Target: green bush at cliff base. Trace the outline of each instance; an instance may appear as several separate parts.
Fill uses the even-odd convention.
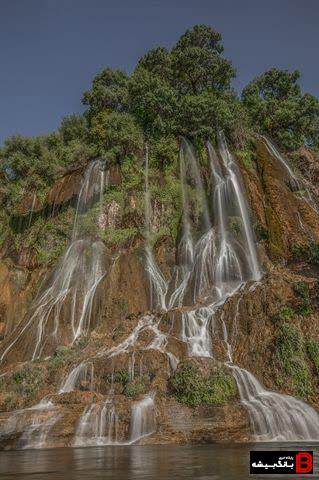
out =
[[[192,407],[195,407],[201,405],[220,405],[225,403],[232,399],[236,393],[236,386],[233,377],[228,373],[221,371],[206,378],[202,375],[196,367],[190,363],[187,363],[180,367],[170,380],[170,388],[173,395],[178,401]]]

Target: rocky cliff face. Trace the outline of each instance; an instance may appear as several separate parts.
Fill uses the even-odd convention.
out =
[[[33,330],[26,329],[37,293],[45,290],[56,270],[56,261],[67,246],[77,198],[83,181],[83,170],[68,172],[52,186],[43,203],[28,194],[16,212],[12,228],[3,242],[0,269],[0,352],[1,356],[0,435],[2,447],[30,446],[60,446],[78,444],[88,444],[105,440],[105,433],[94,431],[93,423],[106,422],[110,441],[118,443],[139,440],[132,433],[138,421],[139,403],[151,394],[151,408],[143,406],[144,423],[140,428],[141,443],[195,443],[230,440],[247,441],[252,438],[249,414],[241,403],[235,382],[227,365],[229,358],[228,342],[232,347],[232,362],[250,371],[268,389],[302,398],[319,410],[319,289],[318,278],[319,250],[319,216],[316,204],[316,192],[312,182],[317,173],[319,163],[310,151],[303,149],[293,159],[306,178],[302,185],[289,175],[287,168],[262,140],[256,144],[256,161],[249,165],[239,162],[264,275],[258,282],[248,281],[219,307],[209,327],[213,356],[209,358],[191,356],[183,333],[183,313],[188,309],[184,306],[175,306],[164,311],[151,305],[152,292],[146,269],[143,202],[144,190],[143,176],[134,171],[125,172],[114,166],[109,173],[109,181],[98,216],[99,238],[96,228],[97,222],[87,218],[83,235],[103,243],[102,278],[97,287],[90,309],[91,321],[81,334],[71,341],[71,321],[74,296],[65,294],[62,311],[50,313],[45,322],[59,321],[58,334],[47,336],[40,354],[32,360],[30,352],[37,341],[40,327],[36,321]],[[165,277],[170,275],[176,262],[178,233],[181,223],[180,206],[176,201],[176,177],[172,170],[161,174],[151,170],[151,198],[154,260]],[[234,217],[232,223],[235,236],[239,220]],[[208,179],[205,189],[209,192],[212,186]],[[84,249],[78,258],[91,254]],[[196,222],[196,210],[191,221]]]

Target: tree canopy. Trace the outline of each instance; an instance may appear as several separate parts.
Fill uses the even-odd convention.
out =
[[[287,149],[292,150],[304,143],[315,148],[319,146],[319,102],[317,98],[309,94],[302,94],[300,86],[298,82],[300,75],[299,71],[290,72],[286,70],[281,70],[274,68],[265,72],[250,83],[242,92],[242,99],[252,123],[258,130],[269,135]]]
[[[221,33],[206,25],[197,25],[185,32],[171,49],[156,47],[147,52],[138,62],[134,70],[130,75],[120,70],[107,68],[94,77],[91,88],[84,93],[82,101],[85,106],[85,114],[65,116],[56,132],[45,136],[33,137],[14,136],[6,140],[0,151],[1,173],[12,183],[19,184],[23,190],[31,188],[44,189],[64,168],[84,162],[94,155],[106,155],[111,162],[122,162],[126,156],[141,156],[144,140],[149,141],[161,167],[168,162],[169,152],[175,151],[174,141],[181,135],[186,136],[199,145],[208,138],[213,139],[221,128],[237,148],[241,148],[254,132],[268,134],[283,148],[291,150],[305,144],[313,148],[319,148],[319,100],[312,95],[302,92],[299,82],[300,75],[298,71],[291,72],[274,68],[257,77],[246,86],[241,95],[236,95],[230,84],[236,73],[230,60],[224,57]]]
[[[234,75],[234,70],[230,61],[222,57],[223,47],[221,41],[221,35],[209,26],[198,25],[184,33],[174,47],[170,50],[160,47],[152,49],[141,58],[131,76],[129,77],[119,71],[106,69],[94,79],[92,89],[84,94],[83,101],[88,108],[85,114],[92,126],[95,117],[103,111],[114,111],[131,113],[146,135],[159,138],[163,135],[186,135],[194,140],[214,135],[216,128],[233,129],[235,124],[229,113],[236,117],[240,109],[240,104],[230,86],[231,79]],[[221,113],[225,107],[225,114]]]

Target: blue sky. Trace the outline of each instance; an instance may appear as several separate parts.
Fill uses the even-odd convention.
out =
[[[159,1],[149,0],[0,0],[0,143],[9,135],[19,133],[27,135],[44,134],[57,128],[63,116],[82,111],[81,101],[82,93],[89,88],[94,75],[107,66],[131,71],[139,57],[152,47],[160,45],[171,47],[184,30],[197,23],[209,24],[222,33],[226,56],[232,60],[238,74],[233,86],[239,90],[254,77],[272,66],[290,69],[299,69],[302,74],[302,85],[305,91],[319,95],[319,67],[318,63],[319,30],[318,26],[319,10],[319,0],[163,0]]]

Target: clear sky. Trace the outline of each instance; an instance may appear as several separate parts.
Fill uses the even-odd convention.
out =
[[[237,70],[237,78],[233,83],[238,91],[252,78],[273,66],[302,71],[302,88],[311,93],[319,95],[319,63],[318,59],[319,35],[319,0],[87,0],[0,0],[0,143],[6,136],[18,133],[29,135],[46,133],[57,128],[63,116],[82,111],[81,102],[82,93],[89,88],[93,76],[107,66],[131,71],[139,57],[151,48],[160,45],[171,47],[186,28],[198,23],[209,24],[222,33],[226,56],[232,60]]]

